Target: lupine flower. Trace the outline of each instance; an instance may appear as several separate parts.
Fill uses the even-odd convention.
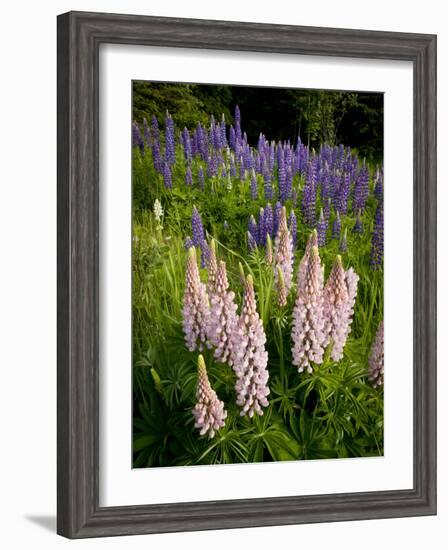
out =
[[[151,125],[151,130],[152,136],[154,141],[159,142],[160,138],[159,128],[158,123],[157,117],[154,115],[152,116]]]
[[[210,342],[215,349],[214,356],[216,360],[225,363],[232,364],[232,339],[234,330],[237,322],[236,305],[234,301],[235,297],[234,292],[228,290],[228,282],[225,262],[221,261],[218,268],[213,290],[210,297],[211,309],[209,325],[209,336]]]
[[[207,435],[210,440],[220,428],[224,426],[227,413],[225,410],[223,401],[219,400],[216,393],[211,386],[208,377],[205,362],[203,356],[199,354],[198,361],[198,378],[196,394],[196,404],[193,409],[192,413],[195,419],[195,427],[200,429],[200,435]]]
[[[153,206],[153,212],[155,217],[155,221],[160,222],[164,214],[164,212],[161,204],[159,200],[160,199],[156,199]]]
[[[233,348],[232,353],[233,368],[238,380],[235,386],[237,397],[237,405],[241,407],[241,416],[248,414],[251,418],[256,412],[259,416],[263,414],[262,407],[269,406],[267,397],[269,393],[268,382],[269,374],[267,368],[268,355],[265,348],[266,337],[261,320],[257,312],[252,276],[248,275],[246,281],[241,312],[233,334],[232,343]]]
[[[278,303],[280,307],[286,307],[287,303],[288,292],[286,288],[285,281],[282,269],[277,265],[277,276],[276,280],[277,298]]]
[[[274,222],[273,211],[272,207],[270,203],[268,203],[265,208],[264,211],[264,226],[266,235],[274,236]]]
[[[324,247],[326,243],[327,222],[324,216],[323,211],[321,208],[320,215],[317,225],[318,246],[320,247]]]
[[[325,346],[332,342],[331,357],[334,361],[339,361],[343,356],[343,350],[347,339],[350,332],[354,305],[357,292],[357,286],[359,278],[352,268],[345,273],[342,263],[341,255],[337,255],[335,262],[324,289],[325,340]]]
[[[341,253],[345,253],[347,250],[347,228],[346,228],[342,237],[340,241],[339,250]]]
[[[190,236],[187,236],[185,240],[184,245],[185,250],[187,250],[194,246],[194,244]]]
[[[183,302],[183,329],[187,348],[190,352],[197,350],[202,351],[207,341],[207,332],[209,320],[209,304],[205,285],[200,280],[195,248],[193,245],[188,251],[186,274],[186,281]]]
[[[364,159],[363,165],[355,181],[353,196],[353,211],[359,214],[363,212],[369,192],[369,172]]]
[[[144,152],[144,144],[142,136],[138,124],[134,121],[132,125],[132,142],[134,147],[139,147],[141,153],[143,154]]]
[[[256,172],[252,169],[251,175],[250,186],[250,191],[251,199],[255,201],[258,197],[258,192],[257,181],[255,173]]]
[[[300,260],[297,277],[297,281],[298,287],[304,287],[306,280],[306,276],[308,265],[309,260],[313,247],[318,247],[318,242],[317,231],[315,228],[310,234],[307,241],[304,254],[301,260]]]
[[[167,163],[171,164],[175,164],[175,146],[174,127],[174,123],[170,115],[167,110],[165,121],[165,158]]]
[[[259,235],[258,226],[254,216],[252,214],[249,219],[248,226],[248,231],[252,236],[255,241],[258,242],[258,233]]]
[[[163,176],[164,184],[165,188],[170,189],[172,189],[172,180],[170,167],[168,162],[165,162],[163,166]]]
[[[205,239],[203,226],[201,217],[195,205],[193,209],[191,221],[193,241],[195,247],[201,247]]]
[[[279,225],[282,212],[282,204],[279,202],[277,202],[274,211],[274,235],[276,236],[278,232]]]
[[[277,278],[278,267],[283,271],[284,283],[288,294],[292,284],[293,264],[293,241],[288,227],[286,215],[286,208],[283,207],[277,235],[275,243],[275,260],[276,270],[275,274]]]
[[[325,338],[324,328],[323,295],[323,272],[317,247],[313,246],[306,264],[305,283],[298,286],[297,295],[293,312],[292,334],[293,346],[292,351],[293,363],[301,373],[306,369],[309,374],[313,371],[312,363],[318,364],[322,363],[324,350],[323,346]]]
[[[384,252],[383,248],[384,234],[384,223],[383,206],[381,201],[377,207],[375,215],[374,228],[372,236],[371,246],[370,263],[373,269],[380,269],[382,265]]]
[[[289,217],[288,223],[292,238],[293,243],[293,247],[294,249],[296,245],[297,235],[297,222],[296,217],[293,210],[291,210]]]
[[[257,242],[249,230],[247,233],[247,242],[249,251],[252,252],[256,250],[257,248]]]
[[[379,324],[369,357],[369,364],[368,377],[372,384],[375,388],[384,384],[384,325],[382,320]]]
[[[332,238],[335,239],[340,239],[341,226],[341,222],[339,213],[337,210],[336,215],[336,216],[333,222],[332,233]]]
[[[186,170],[185,181],[186,185],[191,186],[193,182],[191,168],[188,166]]]

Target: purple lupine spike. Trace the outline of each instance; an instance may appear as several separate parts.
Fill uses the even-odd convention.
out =
[[[264,196],[266,200],[272,200],[273,198],[273,190],[271,182],[271,176],[269,172],[265,172],[263,175],[264,185]]]
[[[222,114],[222,118],[220,126],[221,136],[221,141],[222,147],[226,147],[227,145],[226,127],[226,123],[224,114]]]
[[[291,210],[289,217],[288,223],[292,239],[293,244],[293,248],[297,247],[296,246],[297,236],[297,220],[295,214],[293,210]]]
[[[151,121],[151,130],[152,136],[154,141],[160,142],[160,135],[158,121],[157,117],[153,114]]]
[[[185,240],[184,246],[185,250],[187,250],[194,246],[194,244],[190,236],[187,236]]]
[[[163,167],[163,179],[165,188],[170,189],[172,189],[172,183],[171,170],[168,162],[165,161]]]
[[[251,172],[250,189],[250,195],[252,200],[257,200],[258,198],[258,191],[256,174],[254,169],[253,168]]]
[[[182,144],[184,153],[184,157],[187,162],[190,162],[192,158],[192,151],[191,140],[189,132],[187,128],[184,128],[181,135],[182,139]]]
[[[374,342],[373,342],[369,358],[369,362],[368,377],[372,384],[376,388],[384,384],[384,324],[382,320],[378,326]]]
[[[374,193],[375,196],[378,201],[382,201],[383,199],[383,176],[382,171],[378,170],[377,176],[375,184]]]
[[[197,349],[202,352],[207,341],[207,333],[209,318],[209,304],[205,285],[200,280],[195,247],[193,245],[188,251],[186,274],[186,281],[183,302],[183,328],[186,345],[189,351],[194,351]]]
[[[287,200],[286,177],[286,171],[284,163],[283,155],[279,156],[278,173],[278,189],[280,202],[283,204]]]
[[[336,199],[336,206],[341,215],[345,215],[347,212],[348,200],[350,192],[350,174],[346,173],[344,177],[342,178],[341,182]]]
[[[269,374],[267,368],[268,354],[265,348],[266,338],[262,322],[257,311],[252,275],[247,275],[241,311],[232,339],[232,358],[233,368],[237,378],[235,386],[237,397],[237,405],[241,407],[241,416],[248,414],[251,418],[254,414],[263,415],[263,408],[269,405],[267,397],[269,393],[268,382]]]
[[[274,213],[274,235],[277,235],[280,221],[282,212],[282,204],[278,201],[275,206]]]
[[[195,419],[195,427],[200,429],[200,435],[207,435],[209,439],[213,438],[218,430],[224,426],[227,415],[223,401],[219,400],[216,393],[211,386],[208,377],[205,362],[203,356],[199,354],[198,361],[198,377],[196,395],[196,404],[193,409],[192,413]]]
[[[165,157],[166,161],[170,164],[175,164],[175,144],[174,127],[174,123],[168,111],[167,110],[165,120]]]
[[[264,210],[264,226],[266,235],[270,235],[272,238],[274,235],[274,215],[272,207],[273,206],[269,203],[268,202]]]
[[[293,363],[301,373],[306,369],[309,374],[313,371],[312,363],[321,364],[323,359],[325,335],[324,330],[323,295],[323,272],[317,247],[313,245],[306,263],[306,270],[303,284],[298,286],[297,294],[293,312],[292,334],[293,346],[292,351]]]
[[[336,215],[336,216],[333,222],[332,231],[332,238],[335,239],[339,240],[340,238],[341,226],[341,222],[339,213],[337,210]]]
[[[347,228],[345,228],[344,233],[341,238],[339,246],[339,250],[341,253],[345,253],[347,250]]]
[[[215,349],[214,356],[217,361],[232,365],[232,339],[238,317],[236,313],[237,309],[234,292],[228,290],[229,285],[227,278],[226,265],[224,261],[220,261],[216,276],[213,293],[210,295],[211,309],[209,328],[209,336],[210,342]]]
[[[146,118],[145,116],[143,119],[143,125],[144,133],[143,131],[146,146],[150,149],[152,142],[151,131]]]
[[[230,126],[229,135],[229,144],[232,149],[235,150],[236,140],[235,130],[233,126],[233,125]]]
[[[294,257],[293,254],[293,240],[288,227],[286,209],[287,208],[283,207],[277,235],[275,242],[275,261],[276,269],[275,273],[276,281],[277,286],[279,282],[277,277],[278,267],[282,270],[287,294],[289,293],[292,284],[293,266]]]
[[[325,286],[324,293],[325,335],[325,346],[332,343],[331,354],[331,358],[335,361],[342,359],[344,347],[351,329],[351,325],[357,291],[357,286],[359,278],[351,267],[346,273],[343,268],[341,256],[338,255],[335,261]]]
[[[204,239],[201,245],[201,268],[210,268],[211,258],[211,251],[209,246],[206,240]]]
[[[154,139],[153,138],[152,150],[153,164],[156,171],[160,174],[162,174],[163,170],[163,164],[164,164],[161,157],[160,148],[160,144],[158,140]]]
[[[256,242],[258,241],[258,234],[259,236],[258,226],[254,216],[252,215],[251,215],[248,222],[248,231]]]
[[[316,216],[315,212],[316,204],[316,169],[315,162],[309,160],[306,173],[305,184],[303,188],[302,203],[302,210],[305,221],[309,227],[314,227],[316,222],[315,218]]]
[[[362,213],[364,211],[369,192],[369,179],[370,177],[369,172],[364,159],[363,165],[355,181],[353,195],[353,211],[358,214]]]
[[[381,269],[383,261],[384,247],[384,221],[383,206],[382,202],[379,202],[376,211],[375,215],[374,228],[372,236],[371,245],[370,262],[371,266],[374,270]]]
[[[185,179],[185,181],[186,185],[191,186],[193,182],[193,179],[191,169],[189,165],[186,170]]]
[[[320,216],[317,224],[318,246],[320,247],[324,247],[326,243],[327,221],[324,216],[323,211],[321,207]]]
[[[358,234],[362,234],[363,232],[363,223],[359,213],[358,212],[356,219],[355,224],[353,228],[353,232]]]
[[[201,247],[205,239],[203,226],[201,216],[195,205],[193,208],[191,221],[193,241],[195,247]]]
[[[264,209],[260,208],[259,216],[258,221],[258,238],[256,239],[258,244],[259,245],[265,247],[266,237],[265,218]]]
[[[249,230],[247,233],[247,243],[249,252],[254,252],[257,248],[257,243],[255,239]]]
[[[132,142],[134,147],[138,147],[142,155],[143,153],[144,155],[144,143],[140,130],[139,126],[135,120],[132,124]]]
[[[201,166],[198,171],[198,179],[199,187],[203,192],[205,188],[205,181],[203,169]]]

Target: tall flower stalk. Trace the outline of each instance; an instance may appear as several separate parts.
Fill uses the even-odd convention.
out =
[[[229,291],[229,286],[227,276],[226,265],[224,261],[220,261],[213,290],[210,297],[211,307],[209,321],[209,336],[210,342],[215,349],[214,356],[216,360],[223,362],[232,363],[232,337],[237,321],[237,307],[235,303],[235,295],[233,291]]]
[[[193,409],[192,413],[195,419],[195,427],[200,429],[200,435],[206,435],[210,440],[214,437],[217,431],[225,425],[225,420],[227,416],[223,401],[219,400],[209,381],[205,362],[203,356],[199,355],[198,360],[196,400],[196,404]]]
[[[359,278],[357,274],[351,268],[346,272],[343,267],[341,256],[339,254],[336,258],[324,289],[325,342],[325,346],[331,344],[331,358],[335,361],[342,359],[344,347],[351,329],[353,310],[357,292],[357,286]]]
[[[232,365],[237,378],[235,387],[237,396],[237,405],[241,407],[240,416],[247,414],[251,417],[255,414],[263,415],[262,407],[268,407],[268,398],[269,393],[268,382],[269,374],[267,368],[268,355],[265,348],[266,338],[262,323],[257,311],[252,275],[248,275],[246,280],[242,308],[233,336]]]
[[[298,288],[293,314],[292,334],[293,346],[292,350],[293,363],[301,373],[305,370],[310,374],[313,370],[312,363],[317,364],[322,363],[323,359],[325,334],[324,329],[323,290],[323,272],[317,247],[313,246],[309,254],[304,275],[304,281]]]
[[[287,222],[286,208],[283,206],[281,214],[278,231],[275,244],[275,259],[276,273],[275,271],[277,290],[279,285],[278,273],[280,268],[283,274],[283,283],[285,288],[286,294],[288,294],[292,283],[293,267],[293,240]]]
[[[196,248],[193,246],[188,249],[186,272],[186,281],[183,302],[183,328],[186,345],[189,351],[203,350],[207,342],[208,327],[209,319],[209,303],[205,285],[200,280],[199,271],[197,263]]]

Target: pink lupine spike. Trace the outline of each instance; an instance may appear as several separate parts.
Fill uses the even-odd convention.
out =
[[[293,311],[292,335],[293,345],[292,352],[294,365],[298,367],[298,371],[302,372],[306,369],[310,374],[313,370],[311,363],[320,364],[323,360],[325,338],[323,304],[323,273],[317,246],[312,246],[307,262],[303,284],[298,286],[295,304]]]
[[[270,266],[273,262],[273,255],[272,242],[271,238],[269,234],[267,234],[266,239],[266,252],[265,256],[266,264]]]
[[[282,207],[278,230],[275,243],[275,263],[276,267],[275,274],[275,280],[278,287],[278,268],[280,268],[283,274],[285,290],[287,295],[291,287],[293,271],[293,240],[289,230],[287,221],[286,208]]]
[[[205,362],[203,356],[199,354],[198,361],[198,378],[196,394],[196,404],[193,409],[192,413],[195,419],[195,427],[200,429],[200,435],[207,435],[209,439],[213,438],[218,430],[224,426],[227,415],[223,401],[219,400],[216,393],[211,386],[208,377]]]
[[[384,324],[382,320],[378,326],[375,338],[371,350],[369,358],[369,366],[368,377],[374,387],[382,386],[384,383]]]
[[[287,299],[288,293],[286,288],[285,283],[283,272],[279,265],[277,267],[277,297],[278,303],[280,307],[285,307],[287,304]]]
[[[318,239],[317,230],[314,229],[309,236],[308,240],[306,245],[304,254],[299,264],[298,272],[297,277],[297,283],[299,287],[303,286],[305,284],[307,267],[312,248],[314,247],[318,247]]]
[[[188,254],[186,272],[186,281],[183,302],[183,327],[186,345],[189,351],[194,351],[198,348],[201,352],[207,343],[207,335],[209,316],[209,304],[205,285],[200,281],[199,270],[197,265],[196,250],[194,246],[188,249]]]
[[[234,292],[228,290],[228,282],[225,262],[221,261],[218,268],[213,292],[210,297],[211,306],[209,322],[209,338],[210,342],[215,348],[214,357],[221,362],[227,362],[230,366],[232,363],[232,337],[237,320],[237,307],[234,301],[235,297]]]
[[[265,348],[266,337],[261,320],[257,312],[252,275],[248,275],[246,279],[242,308],[232,339],[233,343],[232,358],[234,371],[237,377],[237,381],[235,386],[237,397],[237,405],[242,407],[240,415],[248,414],[251,418],[256,412],[259,416],[263,414],[262,407],[269,406],[267,397],[269,393],[268,382],[269,374],[267,368],[268,355]]]

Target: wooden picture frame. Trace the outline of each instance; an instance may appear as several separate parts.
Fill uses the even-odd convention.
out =
[[[246,527],[427,515],[436,514],[436,36],[428,35],[321,28],[94,13],[71,12],[58,16],[58,412],[58,533],[69,538],[122,535]],[[109,507],[99,507],[99,376],[99,302],[98,297],[99,273],[99,46],[105,43],[216,49],[412,61],[414,77],[414,320],[414,398],[414,482],[413,489],[355,493]]]

